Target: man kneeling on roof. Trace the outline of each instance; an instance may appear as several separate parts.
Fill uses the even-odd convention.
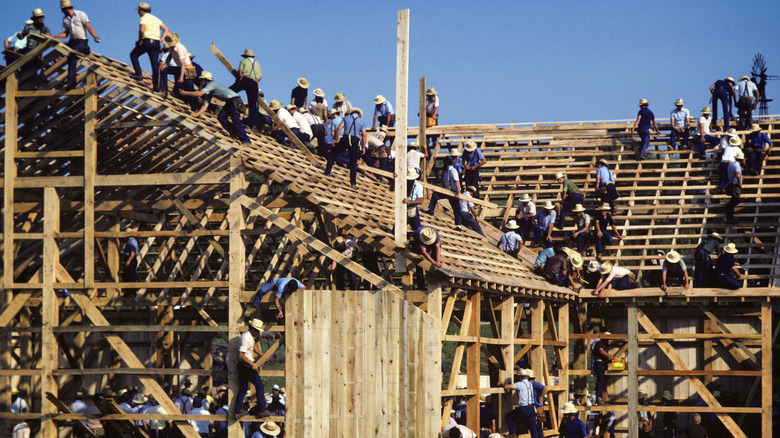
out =
[[[441,246],[439,232],[431,226],[418,227],[412,234],[412,240],[410,248],[413,252],[420,254],[429,262],[434,266],[438,268],[442,268],[441,259]],[[423,271],[419,266],[416,270],[417,285],[418,289],[424,289],[424,280]]]
[[[617,290],[625,290],[634,289],[639,287],[634,278],[634,274],[630,270],[614,265],[610,262],[604,262],[601,265],[599,270],[601,277],[593,293],[600,297],[604,294],[605,290],[610,284]]]
[[[501,236],[498,242],[497,247],[514,258],[518,258],[519,251],[523,244],[523,239],[516,231],[519,227],[515,219],[509,219],[506,224],[505,227],[508,231]]]
[[[203,97],[204,103],[200,110],[193,114],[193,117],[198,118],[206,111],[210,102],[211,98],[216,98],[225,102],[217,117],[218,120],[224,129],[233,137],[238,138],[241,142],[246,144],[251,142],[245,131],[244,126],[236,110],[237,106],[241,105],[241,100],[237,93],[222,85],[214,81],[211,73],[205,71],[199,76],[200,91],[192,91],[180,90],[180,93],[185,96],[198,97]]]
[[[661,289],[666,291],[667,287],[678,286],[682,285],[687,292],[690,288],[690,283],[685,262],[677,251],[671,250],[665,256],[662,268],[662,280]]]

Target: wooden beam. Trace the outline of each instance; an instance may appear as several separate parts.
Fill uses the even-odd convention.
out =
[[[232,75],[237,79],[239,75],[237,71],[234,67],[229,61],[216,46],[212,41],[209,48],[212,52]]]
[[[42,278],[44,286],[42,291],[41,324],[41,390],[43,394],[50,393],[57,397],[58,391],[58,386],[52,372],[58,368],[58,345],[52,329],[59,324],[58,301],[54,287],[56,280],[56,269],[59,264],[59,249],[53,235],[59,230],[60,222],[59,198],[55,188],[44,188],[44,230]],[[57,438],[57,425],[49,418],[43,417],[41,424],[41,435],[45,438]],[[47,415],[58,413],[56,407],[49,400],[42,402],[41,413]]]
[[[627,321],[628,355],[627,359],[628,367],[628,424],[629,436],[632,437],[638,430],[639,425],[638,421],[638,379],[637,372],[639,361],[638,346],[637,303],[629,303],[627,306]]]
[[[245,225],[243,209],[240,200],[244,195],[245,183],[243,176],[243,163],[237,158],[231,157],[231,171],[232,177],[230,187],[230,205],[228,216],[230,234],[229,239],[229,290],[228,311],[229,363],[237,363],[240,340],[239,324],[243,318],[243,312],[240,302],[240,294],[244,287],[245,271],[244,265],[245,259],[245,247],[241,233]],[[230,412],[233,412],[236,394],[238,390],[238,374],[235,367],[230,367],[228,380],[229,384],[228,393]],[[228,438],[239,438],[243,436],[243,431],[239,422],[234,420],[232,414],[228,424]]]
[[[503,296],[500,305],[500,336],[503,344],[501,347],[502,359],[501,366],[498,373],[499,380],[499,384],[513,384],[515,336],[514,323],[515,316],[514,301],[514,296]],[[509,393],[508,395],[497,397],[498,401],[494,405],[494,409],[497,414],[496,423],[497,430],[503,430],[505,421],[505,417],[513,408],[512,397]]]
[[[427,110],[426,101],[427,97],[426,92],[427,91],[426,76],[423,76],[419,82],[419,105],[418,109],[419,115],[419,133],[417,136],[416,141],[418,144],[421,151],[425,151],[424,153],[427,157],[427,139],[426,135],[427,123]],[[427,172],[424,171],[427,167],[425,158],[423,158],[420,167],[423,172],[422,178],[421,179],[427,182]]]
[[[95,179],[97,172],[97,140],[95,130],[97,118],[97,84],[96,75],[90,71],[87,76],[87,84],[84,89],[85,95],[84,155],[84,280],[85,288],[92,289],[94,285],[95,262],[94,258],[95,254]]]
[[[17,84],[16,76],[12,74],[6,79],[5,94],[5,120],[4,159],[3,191],[4,195],[3,210],[3,289],[9,290],[13,282],[14,262],[14,226],[13,222],[14,190],[17,172],[15,158],[18,146],[17,141],[18,134],[17,130],[18,104],[16,100]]]
[[[772,305],[769,301],[761,304],[761,331],[762,337],[761,360],[761,417],[762,431],[761,436],[769,437],[773,435],[772,429],[773,421],[773,395],[772,390],[773,368],[772,364],[773,356],[772,315]],[[748,399],[748,404],[752,401]]]
[[[468,335],[475,338],[475,342],[471,343],[467,347],[467,388],[476,392],[476,396],[469,397],[467,400],[467,410],[466,414],[467,422],[467,426],[471,429],[476,431],[480,430],[479,394],[480,390],[481,346],[480,338],[481,336],[481,308],[482,294],[479,292],[473,292],[469,298],[472,304],[472,317],[468,329]]]
[[[394,226],[395,243],[402,247],[406,247],[407,235],[407,224],[406,205],[403,201],[407,194],[406,166],[407,118],[409,51],[409,9],[398,10],[397,29],[396,78],[396,112],[395,143],[396,147],[394,197],[394,215],[395,219]],[[400,253],[395,254],[395,273],[406,272],[406,258]]]
[[[699,304],[697,306],[701,312],[705,314],[712,323],[711,328],[714,333],[712,338],[717,338],[726,350],[740,363],[747,363],[755,369],[759,369],[758,360],[755,354],[746,347],[744,343],[738,340],[731,340],[716,337],[720,333],[727,335],[733,335],[727,327],[712,311]]]
[[[170,190],[164,188],[160,190],[165,195],[172,201],[173,201],[177,208],[192,224],[201,229],[206,229],[200,223],[195,215],[188,209],[184,205]],[[216,241],[214,237],[207,237],[207,239],[214,248],[224,259],[228,256],[224,248]]]

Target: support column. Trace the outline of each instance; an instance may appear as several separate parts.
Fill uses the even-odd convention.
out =
[[[409,9],[398,10],[397,39],[396,103],[395,147],[396,151],[395,168],[396,173],[394,198],[395,214],[395,243],[403,247],[406,245],[407,225],[406,206],[402,202],[407,192],[406,167],[407,118],[409,47]],[[399,273],[406,272],[406,258],[398,252],[395,257],[395,271]]]
[[[95,237],[94,233],[95,213],[95,187],[97,146],[95,130],[97,113],[97,102],[96,77],[94,73],[89,73],[87,77],[87,84],[85,88],[85,115],[84,160],[84,287],[89,295],[94,287],[95,253]]]
[[[772,311],[771,302],[763,302],[761,305],[761,366],[762,375],[761,380],[762,431],[761,436],[768,437],[772,436],[772,418],[773,413],[772,400],[772,339],[773,335],[772,330]]]
[[[426,81],[427,80],[424,75],[419,82],[419,127],[418,131],[417,142],[421,151],[426,151],[425,154],[427,157],[427,138],[426,134],[427,124],[426,101],[426,90],[427,86]],[[421,162],[420,169],[427,169],[427,162],[426,158],[422,158]],[[427,182],[427,172],[423,171],[422,178],[423,182]]]
[[[637,311],[637,303],[633,302],[627,305],[627,330],[628,350],[627,354],[628,390],[628,434],[629,438],[636,438],[638,434],[638,334]]]
[[[543,332],[544,324],[544,315],[545,303],[541,300],[533,300],[530,305],[531,321],[530,330],[532,346],[530,353],[530,364],[536,375],[542,375],[544,348],[544,336]]]
[[[515,345],[515,316],[514,299],[511,295],[506,297],[500,304],[501,324],[500,332],[502,345],[501,349],[502,351],[503,367],[499,371],[499,384],[513,384]],[[494,409],[497,414],[496,423],[497,430],[505,430],[505,415],[509,413],[512,409],[511,397],[499,397],[498,404]]]
[[[559,393],[557,407],[561,408],[564,403],[568,402],[569,374],[569,334],[570,330],[569,323],[569,303],[562,303],[558,309],[558,333],[559,341],[564,343],[565,346],[558,348],[558,357],[560,361],[560,366],[558,374],[558,385],[565,389]],[[551,382],[545,382],[549,385]]]
[[[54,187],[46,187],[44,191],[44,221],[42,283],[41,338],[42,342],[41,357],[41,394],[51,393],[55,396],[59,395],[57,384],[52,372],[58,368],[58,345],[52,328],[58,325],[58,300],[53,286],[56,281],[56,269],[59,262],[59,249],[53,234],[59,232],[60,210],[59,198]],[[41,436],[45,438],[57,438],[57,428],[50,416],[57,413],[58,409],[43,395],[41,405],[41,413],[45,416],[41,417]]]
[[[469,390],[476,391],[476,394],[468,396],[467,403],[467,427],[474,431],[480,431],[479,419],[479,407],[480,375],[481,355],[481,343],[480,339],[481,317],[481,302],[482,296],[480,292],[474,292],[470,297],[472,308],[472,316],[469,325],[468,336],[477,338],[467,346],[467,387]]]
[[[14,185],[16,174],[15,154],[17,149],[17,126],[18,106],[16,100],[17,81],[15,73],[6,77],[5,122],[4,160],[3,213],[3,263],[2,292],[0,292],[0,304],[4,309],[13,299],[12,285],[13,281],[14,255],[13,223]],[[3,331],[0,335],[0,347],[3,351],[0,356],[0,369],[12,369],[11,340],[11,333]],[[9,411],[12,402],[11,385],[11,376],[3,376],[0,380],[0,409]],[[0,425],[5,430],[9,430],[10,423],[3,419]]]
[[[242,161],[236,157],[231,157],[230,205],[228,213],[229,229],[229,289],[228,312],[229,364],[236,364],[238,359],[238,351],[240,340],[239,326],[243,321],[243,312],[240,300],[240,294],[244,286],[245,268],[245,248],[241,232],[245,226],[242,206],[239,200],[243,194],[245,186]],[[235,366],[230,366],[229,371],[229,384],[228,395],[229,399],[228,432],[229,438],[239,438],[244,436],[240,423],[233,420],[232,414],[235,401],[235,395],[238,389],[238,374]]]

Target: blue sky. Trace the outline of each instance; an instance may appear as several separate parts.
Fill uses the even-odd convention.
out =
[[[183,42],[205,69],[214,73],[216,80],[229,86],[233,79],[208,49],[213,41],[236,66],[244,49],[253,49],[264,71],[261,86],[268,100],[275,98],[287,103],[298,76],[307,77],[313,88],[323,88],[330,103],[336,92],[343,92],[354,105],[371,110],[374,95],[383,94],[395,105],[396,22],[398,9],[410,8],[410,84],[410,117],[415,119],[418,81],[424,74],[441,95],[441,124],[508,123],[619,119],[635,118],[639,98],[648,98],[657,117],[666,117],[679,96],[697,116],[702,106],[709,105],[709,86],[719,78],[749,74],[754,54],[761,52],[767,58],[769,74],[780,74],[780,48],[775,27],[780,20],[780,2],[594,1],[487,1],[483,2],[439,1],[389,1],[377,2],[348,0],[337,2],[231,0],[227,1],[150,1],[154,14],[181,36]],[[129,53],[137,36],[137,2],[122,0],[72,0],[76,8],[86,11],[103,42],[90,44],[94,51],[129,64]],[[0,21],[4,39],[22,26],[34,7],[43,7],[52,33],[60,32],[62,15],[57,0],[23,1],[6,2]],[[770,98],[780,99],[780,81],[770,81],[766,91]],[[148,71],[148,59],[141,64]]]

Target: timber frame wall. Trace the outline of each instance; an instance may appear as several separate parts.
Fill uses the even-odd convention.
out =
[[[162,100],[130,79],[128,66],[93,53],[81,60],[78,90],[52,90],[63,82],[66,46],[51,40],[0,73],[4,96],[2,276],[0,328],[0,406],[4,412],[11,402],[10,386],[29,390],[32,411],[27,414],[0,413],[4,431],[22,418],[41,419],[41,436],[52,437],[70,428],[70,420],[83,417],[65,414],[47,394],[68,402],[80,386],[92,392],[110,384],[139,384],[170,412],[177,412],[160,383],[178,384],[186,376],[211,385],[212,379],[227,378],[232,396],[238,385],[233,366],[225,372],[210,370],[212,342],[227,343],[233,364],[248,304],[259,284],[280,276],[299,276],[313,293],[331,289],[330,271],[333,262],[358,275],[372,293],[391,294],[419,308],[408,312],[441,332],[434,345],[455,344],[454,364],[440,378],[423,373],[419,388],[445,397],[442,415],[420,412],[414,430],[426,430],[449,415],[452,395],[467,397],[469,427],[478,429],[479,394],[492,394],[501,430],[512,400],[497,386],[511,378],[514,363],[525,355],[539,377],[552,384],[548,408],[553,429],[557,424],[559,407],[568,399],[569,382],[584,386],[591,316],[585,311],[601,307],[593,299],[547,284],[529,269],[535,254],[526,248],[520,260],[513,260],[494,248],[501,231],[485,223],[486,238],[467,230],[455,231],[447,211],[423,216],[423,222],[440,229],[444,266],[439,270],[393,241],[393,198],[382,182],[368,174],[359,176],[359,190],[350,189],[345,171],[336,167],[332,177],[322,177],[323,161],[300,149],[251,133],[252,145],[243,146],[226,137],[213,116],[191,119],[187,108],[175,99]],[[613,330],[616,339],[626,338],[629,365],[637,354],[668,354],[676,370],[658,374],[684,376],[710,405],[698,412],[758,412],[720,408],[702,392],[696,376],[721,376],[722,370],[689,371],[671,356],[670,343],[678,342],[641,315],[646,304],[675,301],[684,309],[699,303],[711,332],[686,338],[702,342],[704,358],[729,356],[713,343],[730,343],[756,367],[730,376],[759,378],[763,425],[771,431],[772,313],[770,298],[778,295],[774,287],[751,287],[727,294],[719,290],[669,291],[642,289],[629,296],[608,292],[606,325],[625,320],[626,334]],[[548,173],[587,165],[546,157],[547,162],[519,166],[515,159],[535,158],[540,144],[518,132],[482,127],[435,127],[427,135],[441,135],[437,150],[472,137],[504,136],[507,143],[483,145],[495,170],[486,175],[488,205],[481,211],[489,222],[507,218],[515,196],[530,186],[520,173],[539,176],[531,195],[548,196],[557,191],[541,183]],[[281,370],[263,370],[262,376],[286,377],[292,410],[305,415],[311,403],[325,403],[304,392],[323,350],[307,349],[306,326],[295,324],[307,308],[295,306],[284,326],[273,323],[275,311],[267,296],[256,314],[269,323],[267,331],[282,335],[270,345],[271,354],[291,343],[311,354]],[[777,245],[777,223],[769,221],[776,190],[771,183],[776,167],[772,160],[756,183],[763,202],[747,203],[762,220],[724,231],[730,239],[754,231],[750,247],[761,251]],[[760,329],[738,333],[714,321],[722,318],[709,304],[733,299],[758,309],[746,314],[760,319]],[[378,274],[334,250],[339,229],[346,229],[373,250],[381,268]],[[310,419],[291,429],[291,436],[325,436],[334,430],[346,437],[375,426],[344,422],[334,426]],[[121,246],[129,236],[139,239],[139,281],[121,282]],[[418,266],[427,271],[428,290],[413,290],[409,275],[393,275],[393,261],[399,253],[410,271]],[[639,376],[653,376],[653,371],[628,366],[626,400],[627,422],[636,421],[632,395]],[[775,279],[776,257],[762,266],[750,252],[741,262]],[[46,74],[16,73],[16,69],[40,55]],[[169,414],[187,437],[197,436],[185,420],[194,416]],[[623,156],[626,149],[603,150],[597,145],[581,155]],[[618,252],[622,264],[643,263],[647,256]],[[636,247],[660,246],[661,234],[647,234]],[[409,428],[387,428],[388,436],[412,436]],[[596,141],[621,142],[585,127]],[[337,398],[344,388],[335,377],[329,396]],[[557,128],[530,129],[534,136],[550,136]],[[417,365],[438,367],[441,359],[429,356]],[[560,147],[572,156],[582,146],[577,142]],[[229,421],[231,437],[240,435],[240,422]],[[692,218],[709,225],[712,212]],[[643,206],[653,215],[676,214]],[[645,201],[637,191],[630,199],[637,205]],[[141,418],[116,413],[111,420]],[[459,376],[465,374],[465,389],[458,386]],[[501,169],[512,172],[504,183]],[[620,394],[619,382],[609,393]],[[695,244],[679,240],[685,249]],[[646,333],[638,334],[637,320]]]

